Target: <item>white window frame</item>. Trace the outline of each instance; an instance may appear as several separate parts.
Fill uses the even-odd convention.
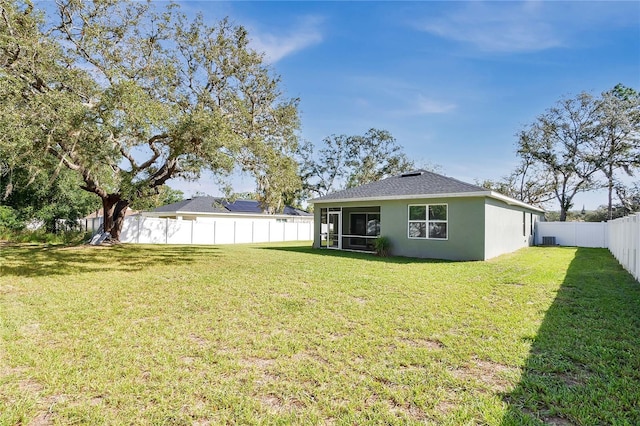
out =
[[[434,203],[430,204],[409,204],[407,208],[407,239],[428,240],[444,241],[448,240],[449,231],[448,222],[448,203]],[[429,223],[444,223],[446,226],[446,238],[429,238]],[[446,220],[429,220],[429,206],[445,206],[446,210]],[[410,223],[425,223],[425,237],[416,237],[410,235]],[[425,207],[425,220],[410,220],[410,211],[411,207]]]

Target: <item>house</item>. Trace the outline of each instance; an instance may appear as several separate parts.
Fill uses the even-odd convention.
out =
[[[144,212],[142,216],[196,221],[200,222],[230,220],[238,222],[245,221],[268,221],[288,223],[309,223],[313,221],[313,215],[302,210],[287,206],[281,214],[269,214],[264,212],[257,200],[237,200],[232,202],[216,197],[203,196],[185,200],[159,207],[149,212]]]
[[[327,249],[374,252],[374,241],[379,236],[386,236],[391,241],[391,254],[399,256],[459,260],[484,260],[531,245],[534,241],[535,222],[543,220],[544,210],[472,184],[424,170],[419,170],[330,194],[312,200],[315,214],[314,247]]]

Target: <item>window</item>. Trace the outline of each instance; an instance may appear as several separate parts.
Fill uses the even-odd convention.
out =
[[[445,204],[435,204],[431,205],[409,205],[408,237],[414,239],[448,239],[447,223],[448,217],[448,206]]]
[[[353,235],[372,236],[379,236],[380,232],[380,213],[350,213],[350,229],[349,233]]]

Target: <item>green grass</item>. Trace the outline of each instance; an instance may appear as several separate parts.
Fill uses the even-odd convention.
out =
[[[306,245],[292,243],[278,246],[146,246],[80,247],[4,246],[0,251],[0,424],[293,424],[478,424],[501,425],[538,424],[640,424],[640,287],[604,249],[530,248],[486,262],[423,261],[308,249]]]

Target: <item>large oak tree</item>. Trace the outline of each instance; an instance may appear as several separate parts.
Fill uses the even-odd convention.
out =
[[[206,168],[219,176],[239,169],[256,177],[258,198],[271,212],[283,208],[282,195],[300,185],[294,161],[289,157],[297,148],[298,100],[282,97],[279,78],[263,63],[263,56],[249,48],[249,37],[244,28],[224,20],[212,26],[206,24],[201,15],[189,20],[174,4],[157,11],[151,3],[121,1],[87,2],[76,0],[58,0],[48,15],[36,10],[29,1],[0,0],[0,113],[0,160],[9,168],[18,166],[33,170],[64,166],[81,176],[83,189],[100,197],[104,210],[104,229],[118,239],[126,208],[136,199],[154,195],[170,178],[194,179]]]

